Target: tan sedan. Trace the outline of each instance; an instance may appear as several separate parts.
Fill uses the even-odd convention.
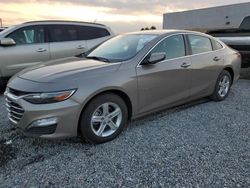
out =
[[[241,58],[239,53],[228,47],[222,42],[208,35],[196,32],[173,30],[139,32],[126,34],[115,37],[105,42],[90,52],[81,56],[52,61],[41,65],[24,70],[12,78],[9,82],[5,93],[6,97],[8,114],[10,121],[27,135],[49,138],[61,138],[81,135],[83,139],[93,143],[101,143],[112,140],[119,135],[126,126],[128,120],[133,119],[167,108],[210,95],[214,101],[222,101],[228,96],[231,86],[238,80],[241,63]]]

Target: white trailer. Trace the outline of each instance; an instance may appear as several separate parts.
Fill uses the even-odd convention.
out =
[[[204,31],[208,30],[231,29],[237,29],[241,27],[247,27],[243,24],[243,20],[249,19],[248,29],[250,29],[250,2],[246,2],[248,3],[244,3],[222,6],[215,7],[186,11],[180,12],[168,13],[164,14],[163,19],[163,29],[182,29],[197,30]]]
[[[163,29],[183,29],[194,30],[204,32],[213,36],[219,38],[228,45],[233,48],[237,50],[241,53],[242,57],[242,67],[250,67],[250,2],[246,2],[248,3],[243,3],[231,5],[223,6],[201,9],[179,12],[172,13],[168,13],[164,14],[163,19]]]

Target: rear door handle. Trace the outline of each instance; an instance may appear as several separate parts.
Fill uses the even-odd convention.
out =
[[[222,59],[220,58],[216,56],[216,58],[215,56],[213,60],[216,61],[220,61]]]
[[[48,50],[44,48],[40,48],[36,51],[39,52],[46,52]]]
[[[181,67],[185,68],[189,68],[187,67],[191,66],[191,63],[186,63],[186,62],[182,64]]]
[[[80,45],[76,48],[79,49],[84,49],[86,47],[84,45]]]

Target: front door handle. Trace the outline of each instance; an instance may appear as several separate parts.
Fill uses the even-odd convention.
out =
[[[216,58],[215,56],[213,60],[216,61],[220,61],[222,59],[220,58],[216,56]]]
[[[45,52],[48,51],[44,48],[40,48],[36,51],[39,52]]]
[[[84,45],[80,45],[76,48],[79,49],[84,49],[86,47]]]
[[[191,66],[191,63],[186,63],[186,62],[182,64],[181,67],[185,68],[189,68],[187,67]]]

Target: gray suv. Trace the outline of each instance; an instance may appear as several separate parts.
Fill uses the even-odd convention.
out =
[[[113,36],[113,32],[107,26],[95,23],[60,21],[38,21],[34,22],[29,22],[8,28],[0,33],[0,85],[7,81],[9,77],[10,77],[26,67],[35,65],[41,62],[78,55],[92,48]]]

